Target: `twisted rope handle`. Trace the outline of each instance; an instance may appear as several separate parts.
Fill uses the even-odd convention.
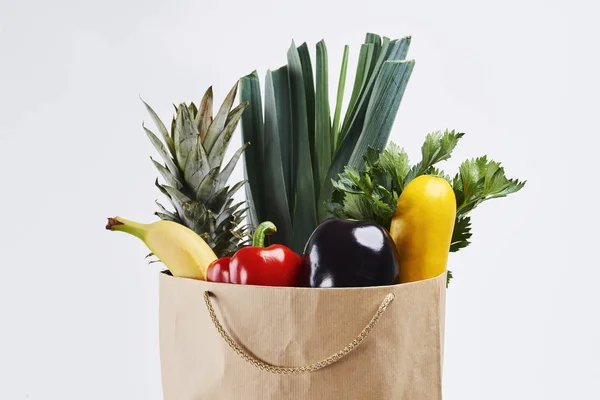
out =
[[[321,361],[306,366],[292,367],[284,367],[271,365],[256,358],[249,354],[239,345],[235,341],[224,329],[216,316],[210,297],[211,293],[205,290],[204,295],[205,302],[212,321],[215,327],[229,347],[237,353],[243,360],[264,371],[277,374],[298,374],[317,371],[337,362],[343,358],[356,348],[371,332],[385,311],[388,305],[394,300],[395,296],[393,293],[387,295],[367,325],[354,340],[340,351]]]

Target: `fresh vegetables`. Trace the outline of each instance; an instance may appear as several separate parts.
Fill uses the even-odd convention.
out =
[[[146,106],[158,130],[159,136],[143,127],[164,163],[153,161],[164,181],[157,186],[173,205],[174,211],[168,211],[160,203],[156,216],[189,230],[176,229],[170,224],[141,224],[113,219],[106,228],[129,232],[145,240],[156,256],[176,275],[221,282],[264,285],[295,286],[301,263],[298,253],[303,249],[301,284],[315,287],[384,285],[430,278],[445,271],[449,253],[467,246],[471,237],[470,212],[485,200],[506,196],[523,188],[525,182],[507,178],[500,163],[481,157],[464,161],[452,179],[437,167],[440,162],[448,159],[464,134],[455,131],[435,132],[427,135],[421,150],[421,161],[411,166],[407,153],[394,143],[387,144],[394,120],[415,63],[406,59],[411,37],[394,40],[368,33],[359,53],[357,70],[349,102],[342,113],[349,52],[345,46],[338,83],[335,108],[330,107],[330,95],[327,48],[323,40],[317,44],[314,72],[307,44],[292,45],[287,54],[287,65],[267,73],[263,97],[256,71],[240,80],[240,104],[234,107],[238,84],[231,89],[214,117],[212,89],[208,89],[199,105],[182,103],[178,106],[169,131],[150,107]],[[243,144],[224,167],[223,159],[235,129],[241,119]],[[229,186],[228,179],[243,152],[246,181]],[[233,195],[245,184],[246,200],[234,204]],[[263,249],[264,236],[276,233],[275,224],[279,232],[270,239],[275,245]],[[254,246],[248,247],[250,234],[254,230]],[[373,242],[382,243],[376,250]]]
[[[437,277],[444,272],[446,268],[456,212],[456,199],[451,186],[445,179],[428,175],[422,175],[411,181],[406,187],[398,199],[397,207],[391,222],[390,234],[396,245],[400,262],[400,283],[405,283]]]
[[[450,158],[451,153],[464,134],[449,130],[443,133],[438,131],[427,135],[421,151],[422,157],[421,161],[411,167],[406,151],[393,143],[387,146],[386,150],[381,154],[376,149],[370,148],[364,153],[365,167],[361,170],[348,166],[334,183],[335,190],[330,200],[328,208],[331,214],[338,218],[372,221],[387,229],[391,226],[392,217],[396,210],[398,198],[407,185],[416,177],[422,175],[430,175],[442,177],[451,184],[456,197],[457,204],[456,218],[449,251],[456,251],[468,245],[471,234],[471,220],[468,213],[484,201],[495,198],[505,197],[522,189],[526,183],[505,177],[504,170],[498,162],[488,160],[486,156],[464,161],[459,168],[459,172],[452,179],[436,166],[439,162]],[[452,273],[448,270],[448,278],[452,278]]]
[[[205,280],[206,271],[210,263],[218,258],[208,244],[198,235],[188,228],[175,222],[162,220],[147,224],[138,223],[119,217],[108,218],[107,230],[120,231],[136,236],[144,242],[147,246],[164,264],[174,276]]]
[[[253,237],[253,246],[244,247],[237,251],[230,259],[224,258],[214,262],[210,265],[207,274],[210,281],[240,284],[276,286],[296,286],[301,260],[300,256],[285,246],[274,244],[264,249],[265,235],[271,235],[277,231],[273,222],[265,221],[258,226]]]
[[[386,144],[403,95],[414,66],[414,60],[406,60],[411,37],[395,40],[368,33],[365,42],[361,47],[356,74],[349,103],[342,119],[342,105],[348,60],[348,47],[344,52],[337,91],[337,103],[333,113],[329,103],[329,87],[327,50],[324,40],[316,45],[316,66],[314,73],[307,43],[297,46],[293,43],[287,54],[287,65],[266,74],[264,98],[261,93],[257,72],[241,78],[241,100],[251,105],[241,118],[243,142],[251,144],[245,153],[245,170],[248,181],[246,192],[250,207],[249,211],[250,223],[267,220],[273,221],[279,230],[273,241],[290,247],[299,253],[303,249],[309,236],[319,223],[329,217],[325,206],[332,193],[332,180],[348,165],[359,169],[363,164],[363,153],[368,146],[383,148]]]
[[[363,221],[346,221],[332,218],[325,221],[316,228],[309,239],[304,252],[301,275],[301,285],[313,287],[355,287],[389,285],[398,283],[398,259],[394,245],[390,236],[387,231],[374,223]]]

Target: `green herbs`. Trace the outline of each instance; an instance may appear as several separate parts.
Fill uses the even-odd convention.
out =
[[[468,213],[484,201],[490,199],[504,197],[519,190],[524,187],[525,182],[521,182],[515,179],[508,179],[505,175],[504,170],[499,163],[491,160],[489,162],[486,155],[478,158],[464,161],[459,168],[459,172],[452,181],[452,185],[457,199],[457,217],[450,251],[457,251],[461,248],[466,247],[470,242],[467,240],[471,237],[470,228],[470,219]]]
[[[415,177],[425,174],[443,177],[452,185],[457,201],[457,209],[456,220],[451,243],[450,251],[454,252],[468,245],[471,235],[471,219],[467,214],[484,201],[495,198],[504,197],[521,189],[525,183],[514,179],[508,179],[500,163],[490,160],[485,156],[464,161],[459,168],[459,172],[452,178],[436,167],[439,162],[449,159],[453,150],[464,134],[451,131],[429,133],[422,147],[421,160],[411,167],[407,153],[394,143],[390,143],[382,154],[370,147],[364,154],[364,168],[360,170],[353,167],[347,167],[339,176],[338,180],[333,182],[334,190],[327,210],[336,217],[346,219],[369,220],[389,229],[391,220],[396,208],[398,198],[405,186]]]

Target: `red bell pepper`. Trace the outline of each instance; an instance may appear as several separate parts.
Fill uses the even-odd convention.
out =
[[[207,270],[207,280],[213,282],[227,283],[231,283],[230,278],[229,264],[230,264],[231,257],[223,257],[212,262],[209,266]]]
[[[214,282],[255,285],[274,286],[296,286],[301,261],[301,257],[290,249],[282,245],[274,244],[264,249],[265,235],[270,235],[276,232],[276,227],[272,222],[266,221],[258,226],[253,236],[253,246],[244,247],[239,250],[229,259],[225,257],[215,261],[209,266],[207,273],[207,280]]]

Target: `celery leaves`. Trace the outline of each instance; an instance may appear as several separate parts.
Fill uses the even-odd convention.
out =
[[[439,131],[428,134],[422,147],[422,160],[417,164],[411,168],[405,179],[404,185],[408,184],[413,179],[418,176],[425,174],[428,174],[435,164],[450,158],[452,152],[458,143],[458,142],[464,135],[464,133],[458,133],[453,130],[451,131],[446,130],[443,134]]]
[[[492,160],[488,161],[486,156],[464,161],[459,168],[459,172],[453,180],[452,185],[457,198],[457,214],[466,214],[482,202],[489,199],[504,197],[509,194],[514,193],[522,189],[525,183],[514,179],[509,179],[505,176],[504,169],[501,164]]]

